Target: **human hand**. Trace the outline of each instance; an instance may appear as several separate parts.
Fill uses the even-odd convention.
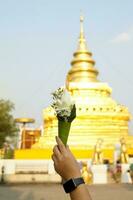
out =
[[[68,146],[65,146],[62,142],[59,137],[56,137],[56,139],[57,145],[54,146],[53,151],[52,159],[54,162],[54,166],[56,171],[63,179],[68,180],[72,178],[82,177],[81,176],[80,169],[78,163],[71,152]]]

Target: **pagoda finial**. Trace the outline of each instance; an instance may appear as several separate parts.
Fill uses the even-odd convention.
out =
[[[82,12],[81,10],[80,21],[80,38],[84,38],[84,28],[83,27],[84,17],[82,13]]]
[[[94,67],[95,63],[95,62],[92,57],[92,54],[87,47],[87,45],[85,37],[83,24],[84,20],[84,17],[82,13],[80,15],[80,33],[78,41],[78,47],[76,51],[74,52],[72,61],[71,62],[71,66],[72,66],[68,73],[66,83],[66,87],[69,88],[69,83],[74,82],[95,82],[99,81],[97,79],[98,72],[96,68]]]
[[[81,11],[80,18],[80,32],[79,41],[79,45],[78,50],[81,51],[88,51],[87,48],[86,42],[84,34],[84,26],[83,28],[84,17]]]

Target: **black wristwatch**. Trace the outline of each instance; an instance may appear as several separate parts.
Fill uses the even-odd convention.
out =
[[[63,187],[66,193],[69,193],[76,189],[80,184],[84,184],[85,183],[83,178],[81,177],[77,178],[74,178],[70,179],[63,184]]]

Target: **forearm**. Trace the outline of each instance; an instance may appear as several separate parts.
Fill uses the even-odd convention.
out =
[[[56,140],[57,144],[53,149],[53,153],[52,158],[54,162],[54,166],[56,171],[65,181],[64,185],[63,185],[66,192],[68,192],[72,191],[70,194],[71,200],[91,200],[91,198],[87,189],[87,187],[84,183],[83,185],[84,182],[82,178],[80,180],[81,174],[78,162],[75,159],[68,146],[64,146],[64,145],[60,139],[61,138],[56,137]],[[70,183],[74,184],[72,188],[71,186],[72,186]],[[71,188],[67,187],[70,186]]]
[[[71,200],[91,200],[91,198],[88,189],[87,191],[87,186],[84,184],[82,184],[78,186],[75,190],[70,193]]]

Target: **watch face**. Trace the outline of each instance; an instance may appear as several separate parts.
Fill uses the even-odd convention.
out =
[[[70,180],[66,182],[63,186],[65,190],[67,193],[73,191],[76,187],[76,185],[73,180],[74,179],[70,179]]]

